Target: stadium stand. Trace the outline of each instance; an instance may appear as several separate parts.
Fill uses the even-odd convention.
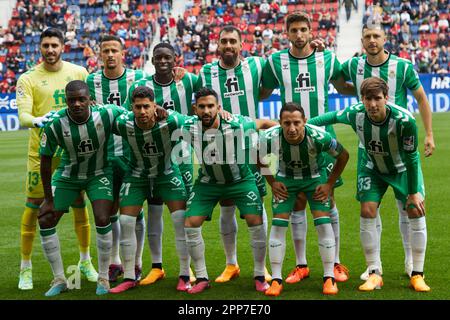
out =
[[[155,27],[155,22],[160,14],[160,1],[120,0],[48,0],[44,6],[38,0],[22,0],[17,2],[7,29],[0,28],[0,93],[14,92],[16,81],[19,75],[36,64],[40,62],[39,39],[41,31],[48,27],[57,27],[63,30],[66,38],[63,59],[86,67],[90,73],[100,68],[100,63],[97,58],[99,50],[98,44],[101,37],[106,34],[114,34],[120,36],[124,41],[125,49],[125,60],[127,67],[138,69],[142,68],[145,62],[147,50],[153,38]],[[170,9],[168,2],[165,7]]]
[[[379,1],[365,0],[366,10],[362,23],[366,23],[370,17],[383,26],[388,37],[386,48],[391,52],[403,58],[411,60],[416,69],[420,73],[448,73],[450,70],[449,57],[449,33],[450,3],[446,0],[416,1],[418,0],[406,1],[396,0],[386,1]]]
[[[323,40],[328,48],[336,49],[336,38],[339,27],[338,15],[339,5],[337,0],[304,0],[300,1],[280,0],[244,1],[240,0],[212,1],[210,6],[205,6],[201,0],[186,1],[186,8],[183,15],[176,17],[171,14],[171,1],[103,0],[49,0],[47,6],[40,6],[38,0],[23,0],[17,2],[7,29],[0,29],[0,92],[14,92],[16,79],[23,72],[39,62],[39,33],[47,26],[59,27],[65,31],[66,38],[64,59],[86,67],[90,73],[101,67],[97,58],[99,38],[105,34],[116,34],[124,40],[126,51],[125,62],[128,67],[143,68],[148,48],[158,26],[161,41],[171,42],[177,52],[177,66],[183,66],[190,72],[198,73],[202,65],[216,59],[218,33],[223,26],[233,24],[243,32],[243,57],[254,55],[265,56],[288,47],[289,42],[284,32],[284,18],[286,14],[298,11],[306,11],[312,16],[313,35]],[[419,73],[448,73],[450,69],[449,62],[449,32],[450,4],[447,0],[413,1],[396,0],[390,1],[365,0],[364,24],[369,17],[382,24],[388,35],[387,50],[411,61]]]

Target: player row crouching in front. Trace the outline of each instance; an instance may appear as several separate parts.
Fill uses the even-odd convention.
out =
[[[331,135],[320,128],[307,124],[303,108],[296,103],[291,102],[285,104],[280,111],[280,125],[261,133],[259,149],[260,154],[259,159],[263,156],[273,154],[277,156],[279,162],[276,177],[273,177],[267,164],[259,163],[265,169],[263,174],[272,188],[272,207],[273,217],[269,243],[269,253],[273,280],[269,289],[264,292],[269,296],[278,296],[282,291],[282,267],[285,254],[286,242],[286,233],[289,222],[290,214],[294,208],[295,202],[299,193],[305,193],[314,218],[314,224],[318,233],[319,249],[324,271],[323,280],[323,294],[333,295],[338,293],[334,272],[335,250],[336,245],[330,218],[330,193],[336,181],[344,169],[349,157],[348,152]],[[337,159],[332,171],[328,176],[324,159],[325,152]]]

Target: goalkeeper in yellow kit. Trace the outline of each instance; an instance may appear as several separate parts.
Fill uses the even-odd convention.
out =
[[[26,185],[26,204],[21,223],[21,265],[18,289],[27,290],[33,289],[32,274],[31,253],[36,230],[36,224],[39,207],[43,201],[44,195],[40,174],[40,160],[38,152],[41,135],[41,128],[48,119],[46,115],[51,111],[56,111],[66,106],[64,89],[67,83],[73,80],[85,80],[88,74],[85,68],[63,61],[61,55],[64,45],[64,38],[60,29],[48,28],[40,35],[40,48],[43,62],[21,75],[18,81],[16,95],[20,122],[21,126],[32,128],[30,132],[28,155]],[[80,255],[79,268],[82,275],[86,277],[89,281],[96,282],[98,276],[91,262],[89,251],[90,239],[90,228],[88,214],[84,200],[85,196],[81,195],[72,205],[74,216],[75,230],[79,241]],[[58,166],[60,159],[58,152],[53,159],[52,167],[53,171]]]

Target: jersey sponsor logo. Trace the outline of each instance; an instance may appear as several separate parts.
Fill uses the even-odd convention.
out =
[[[224,84],[227,90],[227,92],[223,94],[225,98],[228,98],[232,96],[239,96],[244,95],[244,91],[239,89],[239,84],[238,80],[236,76],[235,76],[227,78]]]
[[[255,192],[251,191],[247,193],[246,197],[253,201],[255,201],[259,198],[258,197]]]
[[[369,154],[376,155],[388,156],[389,155],[388,152],[385,152],[384,149],[382,141],[376,140],[370,140],[367,145],[367,148],[366,148]]]
[[[390,71],[388,76],[391,78],[395,78],[396,75],[394,70],[392,70]]]
[[[96,151],[94,147],[93,143],[91,139],[84,139],[86,140],[81,140],[79,144],[78,145],[78,154],[81,155],[89,155],[95,152]]]
[[[162,106],[165,109],[175,110],[175,102],[172,100],[168,101],[165,101]]]
[[[53,97],[56,105],[61,105],[66,103],[65,91],[61,89],[62,90],[58,89],[54,91]]]
[[[403,149],[406,151],[414,151],[415,137],[413,136],[407,136],[403,138]]]
[[[161,155],[161,154],[158,150],[157,146],[155,142],[146,142],[142,147],[143,155],[146,157],[157,157]]]
[[[298,87],[293,90],[297,93],[306,92],[313,92],[315,91],[315,87],[311,86],[310,72],[306,72],[304,73],[299,73],[296,79],[297,84],[298,82]]]
[[[292,160],[287,163],[287,167],[291,169],[304,169],[308,167],[306,164],[305,166],[301,160]]]
[[[108,103],[118,105],[116,106],[121,106],[121,97],[120,92],[111,92],[107,99]]]

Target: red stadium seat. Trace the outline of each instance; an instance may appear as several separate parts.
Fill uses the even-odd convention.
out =
[[[193,73],[194,69],[194,66],[189,64],[190,65],[185,65],[184,67],[188,72]]]
[[[215,56],[211,54],[207,54],[205,58],[207,63],[211,63],[213,61],[214,57]]]
[[[252,34],[254,34],[255,28],[256,26],[252,24],[251,23],[248,27],[248,32]]]
[[[289,4],[287,8],[288,9],[288,13],[292,13],[296,10],[296,6],[293,4]]]
[[[250,33],[246,35],[245,36],[245,40],[249,43],[253,43],[254,39],[254,35]]]

